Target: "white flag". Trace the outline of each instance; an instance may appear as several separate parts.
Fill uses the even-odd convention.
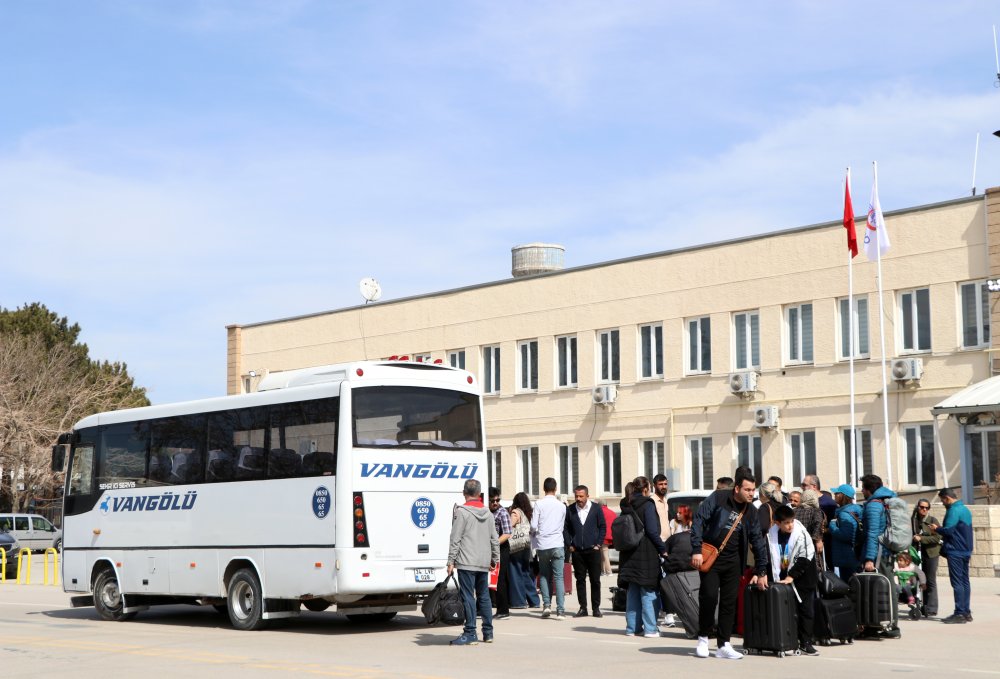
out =
[[[890,242],[879,201],[876,177],[873,184],[867,219],[864,241],[864,248],[866,256],[869,261],[874,261],[885,256],[890,248]]]

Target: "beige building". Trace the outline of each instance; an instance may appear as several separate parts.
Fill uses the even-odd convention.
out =
[[[862,254],[853,261],[855,302],[849,303],[845,229],[839,221],[696,247],[669,251],[304,316],[228,327],[228,393],[254,389],[260,377],[270,372],[355,360],[399,356],[461,365],[479,377],[484,392],[491,479],[507,498],[522,489],[536,496],[544,477],[555,476],[562,492],[581,482],[596,496],[619,496],[626,481],[638,474],[667,473],[674,489],[714,488],[716,477],[731,476],[737,464],[750,464],[762,476],[779,475],[789,487],[814,470],[827,488],[874,470],[897,490],[918,492],[958,481],[958,428],[953,420],[942,420],[939,456],[930,409],[956,391],[993,375],[990,328],[998,321],[986,280],[1000,275],[1000,188],[978,196],[887,213],[892,249],[882,262],[884,289],[880,314],[875,265]],[[977,481],[998,474],[1000,435],[986,432],[972,448]],[[850,450],[849,315],[855,318],[856,443]],[[884,322],[888,379],[888,440],[885,432],[880,334]],[[562,254],[540,245],[537,254]]]

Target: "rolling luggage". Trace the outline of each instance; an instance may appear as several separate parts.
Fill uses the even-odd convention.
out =
[[[839,640],[841,644],[851,644],[858,630],[857,618],[850,598],[845,597],[837,598],[822,598],[817,601],[814,635],[820,645],[828,646],[834,638]]]
[[[698,637],[699,610],[700,572],[692,570],[669,574],[661,580],[660,586],[665,596],[668,610],[678,616],[688,638],[692,639]]]
[[[778,583],[761,592],[756,586],[747,587],[744,594],[744,633],[743,640],[744,652],[752,654],[773,653],[782,658],[787,654],[798,654],[797,603],[796,594],[791,586]]]
[[[851,578],[849,584],[858,624],[865,627],[887,629],[897,626],[898,618],[897,604],[892,583],[885,575],[876,572],[855,574]]]
[[[625,612],[627,605],[627,588],[623,587],[610,587],[612,604],[611,609],[616,612]]]

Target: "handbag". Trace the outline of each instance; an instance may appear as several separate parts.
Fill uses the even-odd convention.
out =
[[[818,572],[818,590],[822,598],[837,598],[848,595],[850,591],[850,587],[844,580],[837,576],[834,572],[820,569]]]
[[[747,507],[744,507],[737,520],[733,524],[719,548],[703,541],[701,548],[702,558],[702,563],[699,568],[699,572],[706,573],[711,569],[719,554],[725,547],[736,528],[741,522]]]
[[[457,583],[455,589],[451,589],[447,586],[454,580],[454,574],[446,577],[443,582],[436,584],[434,588],[424,601],[421,608],[426,620],[430,624],[442,623],[452,625],[465,624],[465,609]]]
[[[512,532],[508,540],[509,549],[512,554],[522,551],[530,547],[530,524],[525,516],[519,512],[521,518],[517,524],[513,527]]]

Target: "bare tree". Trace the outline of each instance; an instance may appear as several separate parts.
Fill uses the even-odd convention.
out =
[[[61,483],[50,467],[51,447],[60,433],[68,431],[77,420],[95,412],[149,404],[142,389],[136,388],[121,364],[97,364],[81,356],[80,345],[61,342],[52,343],[39,333],[8,332],[0,332],[0,467],[3,471],[0,487],[9,484],[11,503],[14,511],[24,511],[35,493],[51,494]],[[25,490],[20,492],[17,485],[23,483]]]

